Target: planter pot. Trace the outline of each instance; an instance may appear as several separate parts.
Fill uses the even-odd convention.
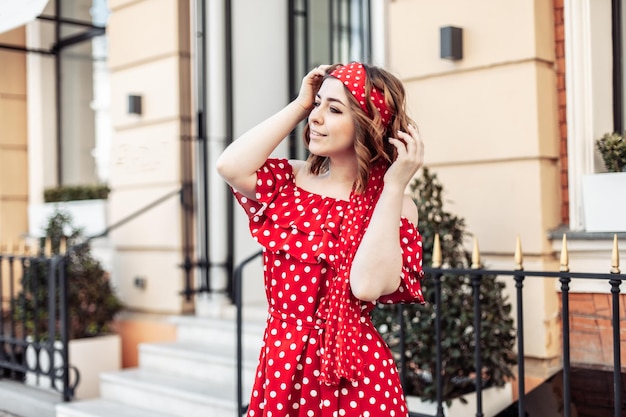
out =
[[[115,334],[97,337],[69,340],[69,357],[71,365],[77,368],[81,377],[75,391],[75,399],[83,399],[99,397],[99,375],[104,372],[115,371],[121,369],[121,337]],[[26,379],[26,384],[40,388],[52,390],[51,382],[46,376],[38,376],[33,372],[27,372]],[[50,361],[47,352],[39,351],[39,363],[42,370],[48,370]],[[30,346],[26,352],[26,364],[33,369],[36,365],[34,349]],[[55,352],[55,367],[62,363],[60,352]],[[74,374],[70,372],[70,384],[74,383]],[[56,347],[60,349],[60,343],[57,343]]]
[[[502,387],[492,387],[482,391],[482,397],[483,413],[484,417],[493,417],[512,404],[513,400],[511,383],[507,383]],[[449,408],[444,402],[443,407],[445,417],[464,417],[476,415],[476,393],[470,393],[463,396],[468,403],[464,404],[458,399],[453,399]],[[423,401],[420,397],[410,396],[406,398],[409,411],[434,416],[437,410],[437,404],[433,402]]]
[[[586,231],[593,232],[617,232],[626,231],[626,192],[626,172],[618,173],[601,173],[583,176],[583,205]]]
[[[71,215],[74,226],[82,228],[85,236],[93,236],[101,233],[107,228],[107,218],[106,216],[107,200],[81,200],[79,201],[59,202],[53,203],[33,204],[29,205],[29,234],[32,236],[42,236],[49,218],[56,209],[67,212]]]

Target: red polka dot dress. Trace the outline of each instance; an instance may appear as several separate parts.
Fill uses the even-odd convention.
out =
[[[349,201],[331,198],[308,192],[296,186],[291,165],[285,159],[269,159],[258,172],[256,202],[234,192],[249,217],[252,236],[262,245],[264,252],[264,277],[269,314],[248,412],[248,417],[347,417],[404,416],[408,414],[396,367],[390,351],[372,324],[369,314],[376,304],[358,300],[350,294],[342,295],[346,285],[339,282],[345,259],[351,255],[343,250],[352,237],[345,230],[358,229],[359,203],[353,194]],[[424,302],[420,286],[421,270],[421,238],[414,224],[402,217],[399,227],[403,260],[401,285],[395,293],[382,297],[377,302]],[[335,369],[348,369],[338,373]]]

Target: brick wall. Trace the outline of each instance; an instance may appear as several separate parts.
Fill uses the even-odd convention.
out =
[[[569,225],[569,204],[568,179],[567,129],[566,105],[565,66],[565,50],[564,43],[565,39],[564,26],[563,0],[554,0],[554,12],[556,60],[557,90],[558,118],[560,146],[559,154],[561,186],[561,222],[565,225]]]
[[[613,369],[613,339],[611,294],[585,293],[573,293],[569,295],[570,318],[570,352],[572,365],[581,365],[585,367],[595,367],[605,369]],[[620,340],[622,369],[626,368],[626,294],[620,294]]]

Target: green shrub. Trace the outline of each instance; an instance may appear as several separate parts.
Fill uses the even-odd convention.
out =
[[[110,190],[106,184],[97,184],[95,185],[83,185],[63,186],[44,189],[44,202],[48,203],[55,202],[61,202],[82,200],[103,199],[107,199]]]
[[[441,330],[443,398],[446,402],[475,390],[474,329],[474,307],[471,277],[465,276],[444,275],[441,279]],[[470,256],[465,250],[463,244],[466,233],[464,219],[445,211],[443,207],[443,187],[438,180],[436,174],[431,174],[428,168],[423,168],[421,177],[414,180],[410,187],[419,212],[419,229],[423,239],[423,266],[431,266],[434,235],[439,234],[444,268],[467,268],[471,265]],[[505,285],[493,276],[483,276],[480,287],[481,311],[481,355],[484,386],[503,386],[509,378],[513,378],[512,367],[517,361],[514,351],[515,333],[511,316],[511,306],[502,292]],[[432,401],[436,401],[436,389],[435,290],[432,277],[427,273],[422,282],[424,294],[427,301],[425,305],[412,304],[404,305],[403,318],[405,325],[405,353],[407,357],[406,394],[420,397]],[[400,358],[398,313],[399,305],[380,305],[373,312],[372,317],[375,325],[392,350],[398,363]]]
[[[68,289],[69,339],[76,339],[96,336],[112,332],[110,326],[116,314],[122,309],[122,305],[112,289],[108,274],[91,254],[90,246],[86,243],[81,230],[72,226],[71,216],[67,213],[57,210],[50,217],[40,244],[40,253],[44,252],[44,241],[50,239],[52,254],[59,254],[62,240],[67,239],[68,252],[66,259],[66,276]],[[29,334],[36,334],[41,338],[47,338],[49,325],[48,320],[48,263],[40,262],[43,258],[30,260],[30,267],[22,278],[22,289],[17,298],[15,305],[15,316],[18,321],[24,323]]]

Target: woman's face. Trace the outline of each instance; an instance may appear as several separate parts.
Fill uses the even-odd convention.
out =
[[[349,157],[355,157],[354,141],[355,129],[353,114],[346,91],[341,81],[332,77],[324,80],[316,97],[314,107],[309,116],[308,122],[310,131],[309,136],[310,141],[308,145],[309,151],[315,155],[334,158]]]

